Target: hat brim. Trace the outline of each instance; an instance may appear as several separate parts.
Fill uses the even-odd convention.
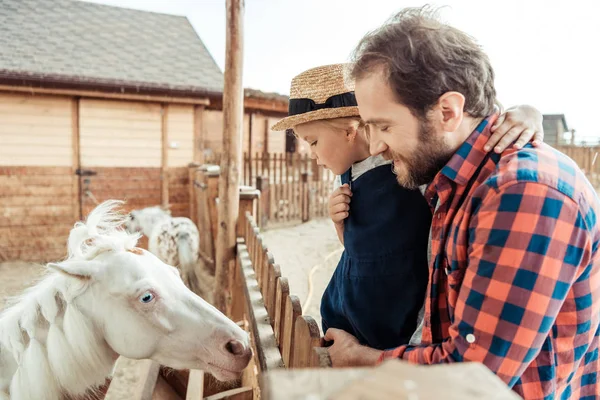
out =
[[[309,122],[314,121],[337,118],[356,116],[360,116],[359,110],[357,106],[352,106],[350,107],[328,108],[286,117],[282,119],[273,125],[271,129],[275,131],[281,131],[292,128],[298,125]]]

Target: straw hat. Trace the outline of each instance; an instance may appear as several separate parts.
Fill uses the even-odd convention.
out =
[[[300,124],[312,121],[353,116],[359,116],[358,106],[354,95],[355,83],[349,76],[349,64],[333,64],[310,69],[293,78],[290,91],[289,116],[277,122],[271,129],[277,131],[286,130]]]

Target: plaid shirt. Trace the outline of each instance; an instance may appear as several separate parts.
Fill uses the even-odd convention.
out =
[[[439,206],[433,217],[432,230],[430,277],[427,293],[422,341],[419,346],[403,346],[385,352],[380,359],[396,357],[418,364],[431,364],[470,361],[482,362],[516,392],[527,399],[597,399],[600,395],[598,350],[600,309],[600,232],[596,220],[600,207],[596,193],[573,161],[545,144],[535,149],[530,144],[521,150],[510,149],[500,155],[484,153],[483,147],[490,135],[489,129],[495,117],[490,117],[482,122],[432,182],[425,194],[433,211],[438,200]]]

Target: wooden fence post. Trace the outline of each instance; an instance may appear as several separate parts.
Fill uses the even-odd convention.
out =
[[[261,217],[256,219],[260,228],[264,230],[267,225],[268,220],[270,213],[270,190],[269,177],[257,176],[256,181],[256,185],[257,189],[261,194],[259,204],[259,215]]]
[[[301,202],[302,222],[307,222],[310,218],[310,190],[308,180],[308,172],[302,172],[301,177]]]

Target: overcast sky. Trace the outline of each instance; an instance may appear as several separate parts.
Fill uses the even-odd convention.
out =
[[[599,112],[595,102],[600,92],[600,1],[592,0],[557,1],[553,0],[506,0],[500,1],[478,0],[438,0],[429,4],[445,7],[442,12],[444,20],[475,37],[489,55],[496,72],[496,86],[500,101],[507,106],[526,103],[534,105],[544,113],[565,113],[570,128],[576,128],[578,136],[600,141],[600,128],[592,116]],[[245,35],[244,87],[289,94],[289,82],[293,76],[313,66],[347,61],[355,45],[365,33],[379,26],[396,11],[409,6],[422,6],[425,2],[378,0],[246,0]],[[222,70],[225,57],[225,0],[93,0],[94,2],[144,10],[187,16]]]

